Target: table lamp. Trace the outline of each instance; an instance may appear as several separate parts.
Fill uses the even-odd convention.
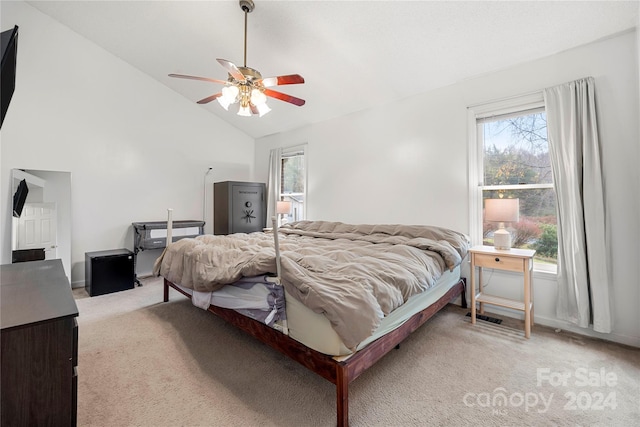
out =
[[[519,218],[519,199],[497,199],[485,199],[485,220],[491,222],[499,222],[499,228],[494,233],[494,248],[501,250],[511,250],[511,235],[509,231],[505,229],[505,223],[512,222],[518,222]]]
[[[290,214],[291,210],[292,203],[289,201],[277,201],[276,210],[276,211],[278,215],[279,225],[282,225],[282,215],[286,215]]]

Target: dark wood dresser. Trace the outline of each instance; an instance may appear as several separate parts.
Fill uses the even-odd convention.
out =
[[[1,401],[0,426],[75,426],[77,410],[77,366],[78,332],[77,319],[78,311],[60,259],[20,263],[0,266],[0,335],[1,345],[0,376],[1,380],[0,397]]]

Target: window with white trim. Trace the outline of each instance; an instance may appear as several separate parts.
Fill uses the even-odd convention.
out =
[[[291,201],[291,210],[289,214],[282,217],[283,223],[297,221],[305,219],[306,215],[305,203],[306,193],[306,156],[305,158],[306,145],[302,145],[283,149],[281,157],[281,162],[280,167],[281,175],[280,184],[281,184],[279,200],[287,201]]]
[[[556,199],[550,162],[544,103],[541,93],[469,108],[470,140],[471,237],[474,244],[494,245],[494,233],[499,227],[498,223],[487,221],[484,208],[488,199],[519,199],[519,217],[517,222],[506,223],[505,227],[511,233],[512,247],[535,249],[534,269],[555,272],[557,261],[557,228]]]

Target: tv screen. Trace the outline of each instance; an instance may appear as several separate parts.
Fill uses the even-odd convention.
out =
[[[27,196],[29,189],[24,178],[19,184],[17,189],[13,197],[13,216],[17,218],[21,216]]]
[[[12,30],[3,31],[0,35],[1,56],[0,77],[0,101],[1,107],[0,128],[2,125],[15,88],[17,51],[18,31],[18,26],[14,26]]]

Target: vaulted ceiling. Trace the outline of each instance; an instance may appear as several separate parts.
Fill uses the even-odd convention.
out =
[[[632,28],[637,24],[639,3],[635,1],[287,1],[255,0],[255,10],[248,15],[247,65],[260,71],[264,77],[297,73],[305,78],[306,84],[277,87],[283,92],[305,99],[307,104],[300,108],[271,98],[268,102],[273,111],[263,117],[238,117],[232,109],[225,111],[215,101],[201,107],[255,138],[292,129],[391,102],[588,43]],[[236,0],[200,1],[92,1],[28,1],[35,7],[193,102],[219,91],[221,85],[199,81],[171,79],[168,73],[182,73],[225,80],[228,74],[215,60],[221,57],[243,66],[244,16]]]

